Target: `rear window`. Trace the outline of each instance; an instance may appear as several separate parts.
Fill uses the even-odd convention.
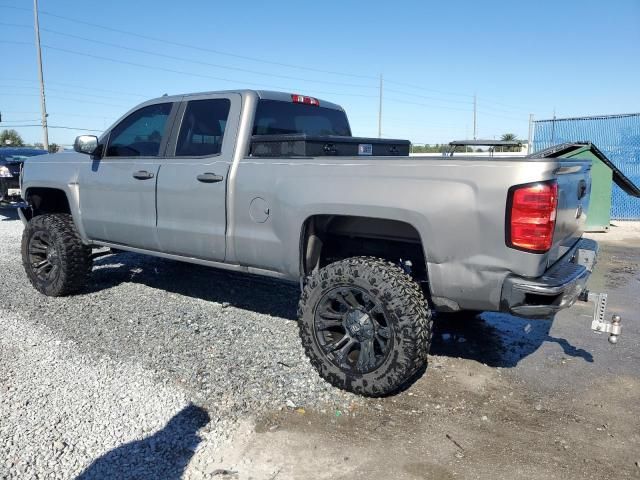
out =
[[[253,135],[275,135],[292,134],[325,135],[352,136],[346,115],[343,111],[304,104],[272,100],[260,100],[257,108],[253,131]]]
[[[207,99],[190,101],[186,109],[177,143],[176,156],[201,156],[219,154],[221,151],[223,138],[230,108],[230,99]]]

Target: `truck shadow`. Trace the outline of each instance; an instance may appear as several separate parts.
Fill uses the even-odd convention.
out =
[[[515,366],[524,358],[533,353],[545,342],[553,342],[559,344],[566,356],[581,358],[589,363],[593,362],[592,354],[571,344],[565,339],[554,337],[549,334],[554,319],[528,319],[500,313],[486,312],[479,315],[469,314],[460,314],[453,318],[436,318],[434,328],[434,336],[431,349],[432,354],[472,359],[493,367],[511,368]]]
[[[209,414],[203,408],[190,404],[171,418],[164,428],[144,439],[127,443],[111,450],[95,460],[78,476],[75,480],[132,479],[173,479],[177,480],[181,478],[201,439],[197,433],[200,429],[208,424],[210,420]]]
[[[294,321],[297,319],[297,304],[299,297],[299,286],[292,284],[257,276],[219,270],[218,269],[124,252],[99,258],[95,262],[89,291],[98,291],[114,287],[122,283],[137,283],[178,294]],[[564,339],[554,337],[549,334],[554,319],[530,320],[504,314],[486,312],[478,316],[461,314],[451,317],[435,318],[431,354],[471,359],[493,367],[511,368],[517,365],[521,360],[534,352],[545,342],[559,343],[567,356],[583,358],[586,362],[594,362],[589,352],[575,347]]]
[[[0,221],[12,221],[17,220],[20,218],[18,216],[17,209],[13,207],[4,205],[0,205]]]
[[[297,302],[299,295],[299,286],[259,276],[225,271],[214,268],[131,253],[124,252],[95,259],[89,291],[98,291],[114,287],[122,283],[136,283],[182,295],[238,308],[291,320],[297,320]]]

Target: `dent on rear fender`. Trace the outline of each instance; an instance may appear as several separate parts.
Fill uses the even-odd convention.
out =
[[[499,310],[502,287],[505,278],[510,272],[503,268],[496,267],[495,263],[482,265],[458,262],[428,263],[429,281],[434,302],[438,305],[448,307],[454,310],[458,307],[462,309],[485,310]]]

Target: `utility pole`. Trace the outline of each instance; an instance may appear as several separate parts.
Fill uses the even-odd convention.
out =
[[[528,152],[526,153],[530,154],[533,153],[533,146],[534,124],[534,114],[530,112],[529,117],[529,123],[528,142],[528,147],[527,145]]]
[[[45,92],[42,62],[39,27],[38,6],[38,1],[34,0],[34,23],[36,46],[38,64],[40,87],[43,136],[43,144],[44,150],[48,151],[49,147],[48,137],[47,114],[46,109]]]
[[[380,74],[379,93],[379,102],[378,123],[378,138],[381,138],[382,134],[382,112],[383,90],[383,76],[384,75]]]
[[[476,140],[477,138],[477,96],[474,92],[473,111],[473,139]]]

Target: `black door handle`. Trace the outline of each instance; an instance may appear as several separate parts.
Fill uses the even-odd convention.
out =
[[[146,171],[142,170],[133,173],[133,177],[139,180],[145,180],[150,179],[154,177],[153,173]]]
[[[223,180],[223,176],[215,174],[216,173],[207,172],[197,176],[197,180],[203,183],[215,183],[220,182]]]

